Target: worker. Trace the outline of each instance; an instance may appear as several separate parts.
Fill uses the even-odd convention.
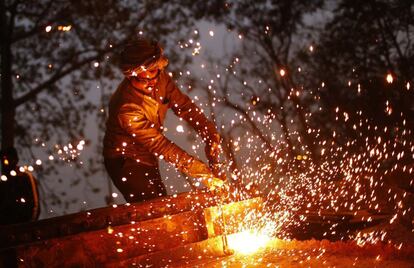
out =
[[[39,207],[38,190],[36,181],[33,175],[26,170],[22,170],[18,165],[19,158],[16,149],[11,147],[1,151],[1,160],[2,170],[0,182],[0,225],[6,225],[33,221],[37,220],[40,212]]]
[[[111,97],[109,104],[109,114],[107,119],[103,153],[105,167],[114,184],[122,194],[127,202],[137,202],[167,195],[166,188],[160,176],[158,159],[162,159],[174,165],[178,170],[191,177],[200,179],[210,190],[223,185],[223,174],[216,170],[213,172],[208,165],[186,152],[163,135],[163,125],[167,110],[171,109],[178,116],[190,124],[198,133],[206,144],[205,151],[211,167],[217,163],[221,149],[220,144],[220,137],[214,125],[191,100],[188,96],[182,93],[166,70],[168,61],[159,43],[153,40],[138,38],[126,45],[120,55],[120,68],[125,77]]]

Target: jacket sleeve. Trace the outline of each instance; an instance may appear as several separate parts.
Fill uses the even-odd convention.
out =
[[[196,106],[189,97],[181,92],[169,76],[168,75],[167,88],[167,92],[169,93],[170,107],[174,112],[178,116],[183,119],[187,122],[197,131],[204,141],[212,140],[217,136],[219,136],[214,123],[208,120],[201,110],[201,109]]]
[[[134,140],[153,154],[162,159],[162,158],[176,166],[179,170],[192,177],[199,178],[211,177],[211,172],[207,166],[203,162],[190,155],[165,137],[159,130],[155,128],[153,123],[147,119],[140,106],[132,103],[128,103],[123,105],[120,109],[118,116],[119,122],[122,128],[134,138]]]

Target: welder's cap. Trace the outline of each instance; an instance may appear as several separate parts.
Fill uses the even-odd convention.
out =
[[[163,54],[163,50],[156,40],[148,40],[143,38],[139,38],[127,44],[124,48],[120,55],[120,65],[121,69],[125,76],[135,76],[139,73],[143,71],[152,69],[157,68],[162,70],[164,68],[168,65],[168,60]]]

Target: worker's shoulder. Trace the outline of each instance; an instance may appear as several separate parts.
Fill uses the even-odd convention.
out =
[[[128,79],[124,79],[117,88],[113,95],[112,96],[110,102],[110,106],[121,106],[128,103],[133,103],[137,105],[141,105],[142,104],[144,99],[144,95],[140,93],[135,89],[133,87],[129,81]]]

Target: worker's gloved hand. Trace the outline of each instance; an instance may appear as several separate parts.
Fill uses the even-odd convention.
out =
[[[217,197],[223,200],[227,200],[230,196],[231,192],[230,191],[230,185],[226,182],[219,179],[216,179],[220,181],[219,183],[218,183],[213,187],[209,189],[212,194]]]
[[[189,175],[195,178],[207,178],[214,177],[214,176],[211,170],[206,164],[199,160],[195,158],[194,158],[190,161],[189,161],[183,169],[184,172]]]
[[[203,183],[207,186],[209,190],[213,192],[216,191],[224,186],[225,182],[218,178],[212,177],[203,181]]]
[[[205,151],[206,156],[209,162],[210,169],[214,164],[220,163],[219,159],[220,155],[222,152],[221,142],[221,138],[219,134],[213,134],[206,140]]]
[[[223,173],[222,177],[218,178],[220,177],[215,176],[211,169],[205,164],[201,161],[197,159],[193,159],[189,164],[187,168],[187,173],[191,176],[195,178],[200,178],[202,183],[211,191],[215,191],[218,189],[222,188],[225,183],[225,174]]]

